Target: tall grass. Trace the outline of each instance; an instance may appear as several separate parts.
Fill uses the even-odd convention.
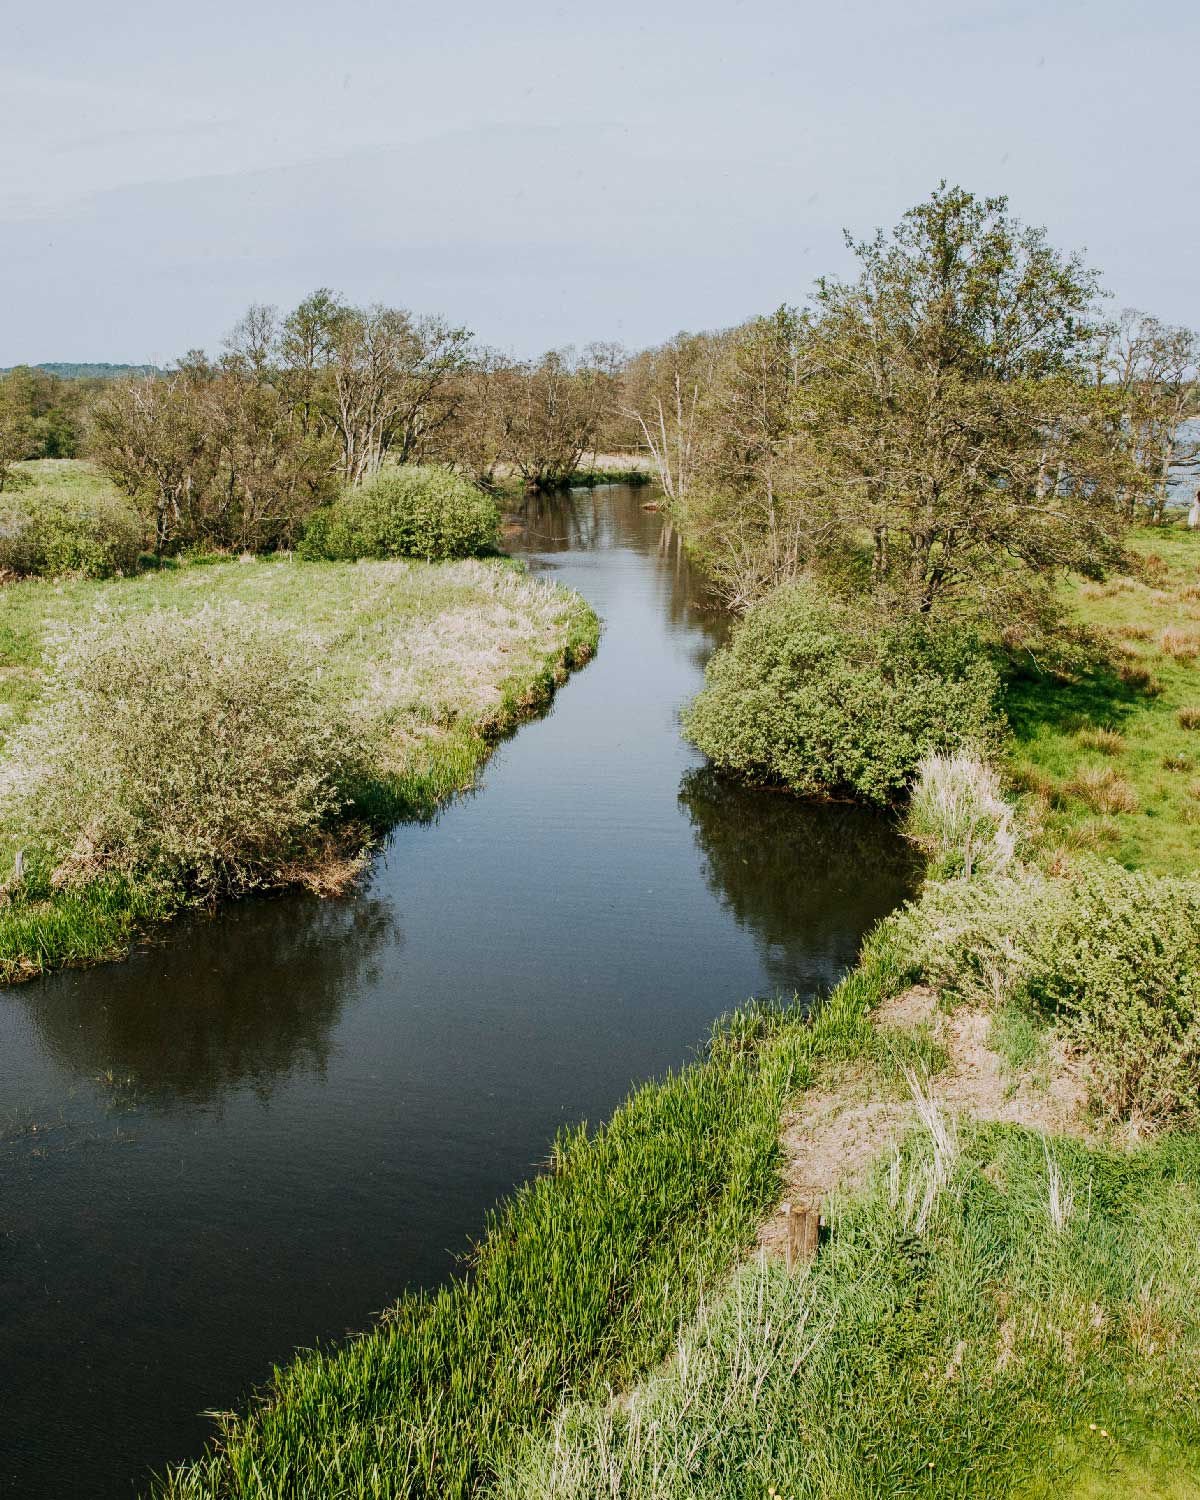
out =
[[[1200,1474],[1200,1410],[1191,1399],[1197,1358],[1192,1300],[1200,1293],[1200,1153],[1195,1142],[1168,1141],[1133,1158],[1062,1142],[1051,1153],[1033,1133],[993,1126],[970,1133],[952,1160],[927,1129],[910,1138],[892,1171],[880,1170],[871,1189],[836,1215],[828,1244],[811,1270],[790,1277],[779,1263],[748,1265],[679,1337],[672,1360],[627,1396],[567,1406],[547,1435],[529,1440],[495,1486],[501,1500],[737,1500],[774,1493],[789,1500],[889,1500],[893,1496],[1000,1497],[1058,1494],[1141,1454],[1147,1494],[1154,1475]],[[925,1202],[933,1179],[942,1183],[924,1223],[914,1221],[905,1205]]]
[[[154,1492],[164,1497],[436,1496],[440,1500],[477,1494],[523,1431],[548,1421],[566,1391],[585,1396],[630,1379],[666,1353],[681,1321],[692,1316],[702,1291],[743,1252],[777,1193],[777,1123],[790,1075],[773,1055],[726,1041],[715,1046],[708,1061],[638,1090],[601,1130],[590,1136],[583,1127],[559,1135],[545,1175],[527,1185],[493,1217],[466,1274],[433,1296],[405,1296],[375,1329],[341,1349],[307,1355],[275,1375],[270,1391],[244,1417],[223,1419],[217,1453],[164,1478]]]
[[[950,753],[927,755],[920,763],[905,818],[905,833],[927,854],[931,876],[945,878],[961,874],[969,878],[973,873],[999,873],[1012,861],[1016,845],[1013,808],[1003,795],[998,774],[978,753],[964,748]]]

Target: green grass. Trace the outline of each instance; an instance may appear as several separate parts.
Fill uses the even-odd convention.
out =
[[[1172,628],[1200,636],[1200,535],[1178,526],[1133,533],[1133,550],[1163,560],[1156,581],[1114,580],[1105,585],[1068,584],[1069,598],[1082,621],[1104,630],[1121,653],[1116,660],[1152,677],[1148,688],[1123,680],[1115,667],[1098,670],[1068,684],[1048,677],[1022,679],[1011,686],[1006,705],[1016,738],[1012,761],[1015,778],[1047,801],[1044,838],[1048,847],[1091,848],[1130,866],[1183,875],[1200,868],[1200,731],[1181,727],[1179,711],[1200,705],[1200,657],[1179,660],[1161,648],[1162,631]],[[1135,811],[1109,811],[1095,806],[1071,784],[1081,770],[1111,771],[1130,786],[1137,803]],[[1118,730],[1125,744],[1114,754],[1090,745],[1094,729]]]
[[[386,732],[377,778],[363,789],[350,813],[377,830],[402,816],[428,816],[444,798],[469,785],[496,740],[548,703],[556,685],[594,653],[599,621],[577,594],[532,579],[504,560],[437,564],[399,562],[316,564],[286,557],[183,561],[119,580],[16,581],[0,589],[0,764],[11,735],[38,708],[56,635],[96,619],[168,608],[190,614],[214,603],[232,604],[287,623],[317,650],[323,688],[346,717],[384,725]],[[178,906],[182,895],[133,882],[111,883],[66,893],[51,890],[45,871],[34,868],[0,909],[0,982],[11,982],[59,965],[113,958],[125,951],[131,938]],[[0,825],[0,875],[12,869],[20,840],[16,827]]]
[[[1054,1146],[1054,1168],[1072,1205],[1060,1221],[1051,1212],[1049,1164],[1038,1136],[1009,1127],[972,1130],[952,1153],[927,1226],[917,1230],[909,1202],[922,1201],[935,1169],[928,1137],[910,1139],[894,1171],[885,1163],[868,1191],[835,1211],[827,1245],[810,1272],[790,1276],[779,1262],[749,1265],[682,1335],[675,1358],[625,1399],[568,1406],[549,1434],[528,1442],[493,1490],[503,1500],[592,1500],[603,1493],[627,1500],[740,1500],[774,1491],[790,1500],[908,1496],[1052,1496],[1073,1485],[1093,1494],[1119,1464],[1171,1483],[1200,1475],[1200,1410],[1192,1399],[1197,1363],[1191,1302],[1200,1290],[1200,1144],[1170,1140],[1131,1157],[1064,1142]]]
[[[13,466],[12,473],[17,477],[12,494],[20,495],[32,489],[67,500],[85,501],[98,497],[128,503],[120,490],[91,462],[75,459],[40,459],[19,463]]]

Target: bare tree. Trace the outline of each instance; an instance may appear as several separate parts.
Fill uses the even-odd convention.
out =
[[[1188,430],[1187,424],[1200,416],[1200,337],[1188,328],[1166,325],[1149,315],[1132,309],[1124,311],[1102,348],[1098,371],[1099,382],[1117,394],[1117,405],[1110,426],[1116,446],[1123,447],[1136,472],[1120,493],[1120,505],[1131,520],[1144,502],[1146,518],[1159,525],[1165,517],[1172,476],[1200,467],[1200,432]]]
[[[682,506],[703,464],[702,444],[704,405],[712,389],[728,336],[681,333],[659,348],[648,350],[630,361],[625,373],[622,410],[632,419],[655,465],[660,483],[671,505]]]

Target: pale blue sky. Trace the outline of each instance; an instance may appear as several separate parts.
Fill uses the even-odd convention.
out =
[[[414,5],[373,0],[212,0],[186,7],[147,0],[66,0],[6,17],[0,65],[0,363],[58,359],[169,360],[196,344],[213,349],[250,300],[291,304],[317,285],[455,318],[488,342],[524,355],[555,344],[613,337],[635,348],[688,328],[721,326],[804,296],[816,274],[847,269],[840,232],[889,224],[945,177],[981,193],[1007,192],[1021,218],[1047,224],[1057,244],[1086,248],[1120,304],[1200,326],[1200,90],[1200,6],[1180,0],[1021,3],[730,0],[586,6],[525,0]]]

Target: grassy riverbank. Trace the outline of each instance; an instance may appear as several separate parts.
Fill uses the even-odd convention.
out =
[[[427,816],[442,798],[469,784],[495,740],[544,707],[568,671],[591,657],[599,634],[597,618],[578,596],[530,578],[506,562],[320,564],[280,558],[179,562],[129,578],[99,582],[83,579],[10,583],[0,591],[0,723],[3,727],[0,762],[42,704],[56,642],[67,632],[151,617],[196,619],[216,609],[227,619],[285,629],[317,662],[319,698],[348,734],[368,733],[375,756],[371,777],[359,785],[351,815],[365,838],[398,816]],[[146,925],[169,916],[186,894],[122,873],[64,890],[52,888],[48,871],[27,866],[24,880],[13,883],[0,912],[0,979],[9,983],[53,967],[119,956]],[[0,869],[13,870],[22,834],[13,824],[0,827]],[[330,873],[316,853],[307,869],[301,858],[293,877],[318,885]],[[348,869],[344,844],[338,869]]]

